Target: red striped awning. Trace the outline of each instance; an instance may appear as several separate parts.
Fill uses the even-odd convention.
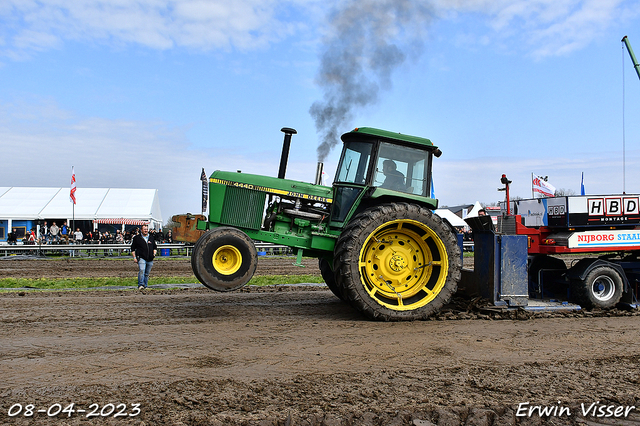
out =
[[[151,222],[140,220],[135,219],[115,218],[104,218],[102,219],[97,219],[93,221],[93,223],[104,224],[117,224],[134,225],[138,226],[147,225]]]

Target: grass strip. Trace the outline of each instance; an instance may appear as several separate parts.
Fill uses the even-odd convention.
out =
[[[110,277],[84,278],[79,277],[77,278],[39,278],[35,279],[23,278],[6,278],[0,279],[0,288],[8,289],[15,288],[54,289],[77,289],[81,288],[133,286],[137,285],[137,277],[127,278]],[[248,284],[253,285],[262,286],[280,284],[317,283],[324,283],[321,277],[313,275],[273,275],[269,276],[255,276]],[[194,283],[198,282],[194,275],[190,277],[151,277],[149,281],[149,285],[160,284],[177,284]]]

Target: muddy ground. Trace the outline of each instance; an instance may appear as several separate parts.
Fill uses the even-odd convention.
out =
[[[247,425],[508,425],[515,424],[591,425],[602,424],[640,425],[640,315],[633,311],[496,315],[461,300],[439,317],[424,322],[384,323],[367,321],[323,287],[277,287],[220,294],[203,289],[137,291],[133,290],[44,292],[22,291],[0,293],[0,424],[42,424]],[[54,261],[14,260],[0,262],[0,276],[130,276],[129,260],[88,260]],[[280,274],[309,273],[316,265],[311,261],[308,269],[290,268],[291,259],[260,258],[259,272]],[[192,275],[186,259],[161,259],[154,267],[154,274]],[[534,405],[549,410],[551,415],[540,417],[538,408],[528,415]],[[74,410],[48,417],[73,403]]]
[[[32,258],[6,258],[0,256],[0,278],[57,278],[80,277],[131,277],[137,275],[137,265],[130,256],[90,258],[81,259],[75,258],[42,259]],[[295,258],[288,257],[266,256],[259,259],[256,275],[295,275],[308,274],[320,276],[317,259],[303,258],[304,267],[294,266]],[[152,271],[152,276],[179,277],[189,277],[193,275],[189,257],[156,257]]]

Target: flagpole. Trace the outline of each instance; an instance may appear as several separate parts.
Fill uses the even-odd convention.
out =
[[[72,171],[70,191],[70,200],[73,204],[72,209],[72,219],[71,228],[70,232],[68,229],[68,237],[72,237],[75,227],[75,207],[76,201],[75,194],[76,190],[75,173],[74,166],[72,166]],[[74,241],[73,237],[72,239],[72,243]]]
[[[531,197],[532,199],[535,198],[534,195],[534,191],[533,178],[534,174],[532,172],[531,175],[531,192],[532,196]]]

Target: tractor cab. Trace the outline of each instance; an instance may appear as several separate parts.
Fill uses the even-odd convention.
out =
[[[428,139],[396,133],[378,129],[365,127],[356,129],[341,136],[344,146],[334,182],[334,202],[332,210],[332,222],[345,222],[355,211],[353,207],[359,205],[362,198],[374,198],[383,197],[419,199],[429,204],[438,204],[435,200],[423,200],[429,197],[431,185],[431,168],[433,155],[439,156],[442,152]]]

